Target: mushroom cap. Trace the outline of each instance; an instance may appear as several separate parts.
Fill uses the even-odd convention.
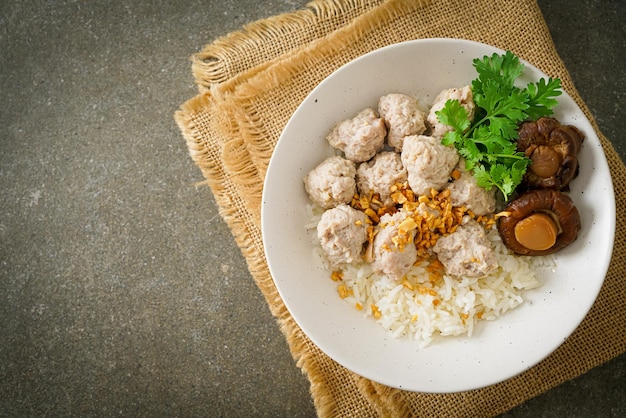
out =
[[[565,193],[550,189],[539,189],[526,192],[510,202],[504,209],[508,216],[499,217],[497,225],[500,235],[505,245],[514,252],[521,255],[546,255],[554,253],[564,248],[576,240],[581,226],[579,213],[571,198]],[[527,248],[516,239],[515,228],[519,222],[536,213],[540,213],[548,215],[554,220],[558,227],[558,233],[554,245],[547,249],[541,250],[535,250]]]
[[[522,187],[526,189],[541,188],[548,188],[558,190],[566,190],[569,184],[578,174],[578,161],[577,157],[584,139],[582,132],[572,125],[561,125],[557,118],[543,117],[535,121],[528,121],[521,124],[519,131],[519,136],[517,144],[517,150],[523,153],[533,161],[522,181]]]

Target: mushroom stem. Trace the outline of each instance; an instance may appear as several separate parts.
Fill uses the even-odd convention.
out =
[[[530,170],[539,177],[546,178],[553,176],[557,173],[562,164],[561,158],[557,151],[546,145],[537,145],[533,150],[530,156],[532,163],[530,166]]]
[[[556,242],[559,228],[552,217],[543,213],[533,213],[517,223],[514,229],[515,239],[522,245],[530,250],[543,251],[552,247]]]

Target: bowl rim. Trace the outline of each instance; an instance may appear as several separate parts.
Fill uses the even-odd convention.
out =
[[[502,49],[483,43],[461,39],[445,38],[429,38],[406,41],[386,46],[367,53],[343,65],[328,76],[309,93],[290,118],[279,138],[269,164],[264,182],[261,211],[261,226],[264,249],[269,270],[278,292],[288,310],[297,324],[313,343],[335,361],[359,375],[389,386],[412,391],[446,393],[475,389],[497,383],[512,377],[534,366],[554,351],[578,326],[590,309],[600,290],[609,266],[615,234],[615,204],[613,187],[610,181],[606,184],[604,191],[607,196],[605,211],[613,214],[612,220],[607,218],[609,228],[605,233],[605,252],[600,260],[595,259],[598,275],[597,286],[591,289],[591,297],[586,299],[575,319],[569,321],[561,333],[562,339],[553,343],[550,347],[533,356],[531,360],[518,365],[513,373],[480,379],[475,385],[447,385],[439,383],[432,385],[401,382],[388,375],[380,376],[368,369],[364,369],[348,355],[334,351],[328,344],[328,338],[320,338],[318,329],[312,332],[309,321],[304,321],[298,307],[292,299],[291,290],[284,287],[284,273],[277,267],[278,259],[271,247],[276,243],[272,239],[272,229],[277,225],[269,220],[269,211],[273,210],[271,193],[274,170],[282,157],[281,148],[289,140],[289,132],[294,129],[302,112],[308,109],[306,104],[314,100],[333,78],[340,74],[362,65],[372,58],[399,48],[416,48],[428,44],[446,48],[462,46],[467,49],[482,49],[503,53]],[[592,132],[595,140],[587,138],[584,146],[594,151],[595,162],[604,170],[608,170],[608,165],[595,131],[590,122],[570,96],[564,90],[559,102],[568,102],[569,109],[574,106],[584,119],[579,119],[580,123],[585,123],[585,133]],[[535,73],[545,74],[526,61],[520,60]],[[383,338],[386,344],[393,343]],[[608,174],[610,180],[610,170]]]

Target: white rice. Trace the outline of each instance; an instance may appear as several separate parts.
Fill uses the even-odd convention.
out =
[[[542,286],[537,273],[542,268],[555,268],[553,256],[539,257],[525,257],[513,255],[502,242],[496,229],[492,228],[486,235],[495,246],[499,267],[494,273],[482,278],[457,278],[444,275],[442,279],[431,282],[426,263],[413,266],[407,275],[406,281],[401,283],[373,271],[368,263],[354,263],[343,268],[341,285],[345,286],[349,295],[343,299],[351,308],[361,311],[363,315],[376,321],[395,338],[407,338],[418,341],[420,346],[426,346],[439,336],[472,336],[475,324],[480,320],[494,320],[523,303],[523,291]],[[318,208],[308,207],[311,223],[306,226],[313,233],[321,212]],[[324,260],[319,244],[312,233],[316,256]]]

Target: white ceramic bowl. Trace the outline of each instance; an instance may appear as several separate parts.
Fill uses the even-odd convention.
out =
[[[266,256],[273,279],[286,306],[300,327],[317,346],[334,360],[359,375],[389,386],[412,391],[444,393],[476,389],[508,379],[535,365],[561,345],[582,321],[595,300],[604,280],[612,252],[615,224],[615,205],[611,177],[601,145],[591,125],[574,101],[566,94],[561,95],[554,115],[563,123],[576,125],[586,136],[580,155],[580,173],[571,186],[570,194],[581,214],[582,229],[576,242],[557,254],[557,270],[540,288],[525,292],[525,303],[495,321],[480,321],[472,337],[446,337],[425,348],[408,339],[393,339],[373,319],[365,317],[338,297],[335,283],[329,279],[329,272],[313,255],[313,247],[306,232],[308,199],[303,186],[303,177],[325,158],[333,154],[324,138],[336,122],[353,116],[365,107],[376,107],[379,97],[390,92],[410,94],[430,104],[441,89],[467,85],[477,76],[471,60],[503,51],[480,43],[451,39],[424,39],[392,45],[362,56],[336,71],[311,92],[292,116],[278,142],[267,171],[262,204],[262,230]],[[520,81],[526,83],[547,76],[527,62]]]

